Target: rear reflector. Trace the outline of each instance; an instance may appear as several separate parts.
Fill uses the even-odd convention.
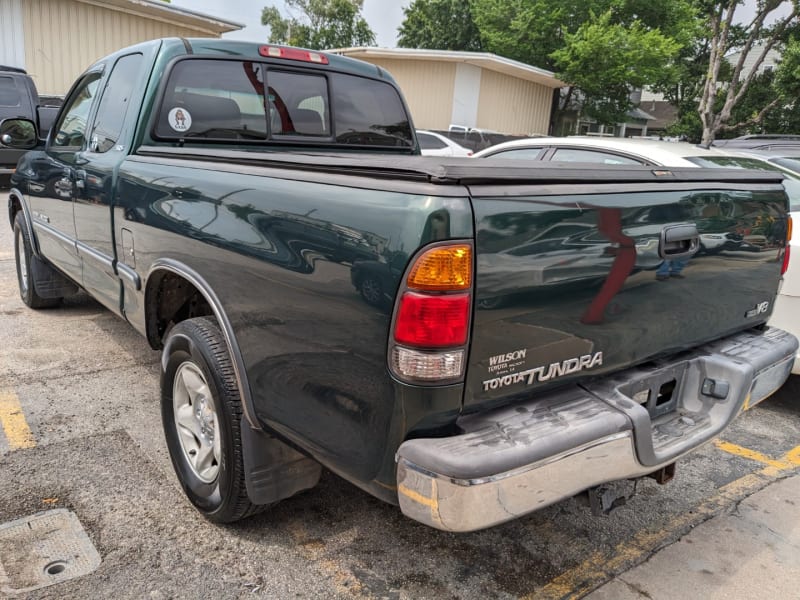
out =
[[[436,291],[452,291],[469,289],[471,284],[472,264],[472,251],[469,245],[438,246],[424,253],[415,263],[407,281],[408,287],[415,290]]]
[[[790,258],[790,251],[791,247],[790,242],[792,238],[793,228],[793,221],[790,215],[787,219],[787,234],[786,245],[784,251],[783,262],[782,266],[781,275],[785,274],[788,270]]]
[[[329,64],[328,58],[324,54],[292,48],[273,46],[261,46],[259,49],[259,54],[265,57],[276,58],[321,64]]]
[[[781,275],[784,275],[787,271],[789,266],[791,246],[787,244],[784,250],[783,265],[782,263]]]
[[[464,349],[443,352],[427,353],[395,346],[392,350],[392,364],[394,372],[406,378],[432,381],[456,378],[462,375]]]
[[[398,343],[419,347],[437,348],[458,346],[466,343],[468,330],[470,298],[470,294],[444,295],[430,295],[405,292],[401,298],[395,324],[394,337]]]

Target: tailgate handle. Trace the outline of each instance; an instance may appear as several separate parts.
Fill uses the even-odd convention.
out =
[[[659,257],[666,259],[673,259],[687,257],[696,253],[700,244],[699,235],[696,224],[692,223],[683,223],[685,224],[668,225],[662,230],[659,247]]]

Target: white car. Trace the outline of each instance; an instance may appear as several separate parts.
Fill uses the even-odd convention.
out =
[[[715,148],[706,149],[684,142],[672,142],[638,139],[587,137],[576,136],[572,137],[545,137],[514,140],[495,145],[475,153],[474,158],[493,157],[497,158],[565,162],[597,163],[611,165],[645,165],[679,167],[697,167],[691,157],[730,156],[730,152],[726,152]]]
[[[472,151],[460,145],[443,135],[433,132],[421,130],[417,130],[416,133],[421,150],[422,155],[431,156],[455,156],[466,157],[474,155]]]

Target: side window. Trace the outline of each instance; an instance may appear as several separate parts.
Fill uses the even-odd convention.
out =
[[[419,142],[420,148],[424,150],[435,150],[447,148],[447,144],[438,138],[432,135],[423,133],[417,133],[417,138]]]
[[[627,157],[608,152],[571,148],[557,148],[550,160],[560,162],[573,162],[596,163],[611,165],[642,165],[646,163]]]
[[[2,76],[0,79],[0,107],[18,107],[21,103],[21,98],[14,78],[6,76]]]
[[[518,149],[514,149],[503,151],[490,155],[492,157],[507,159],[537,160],[542,152],[542,148],[520,148]]]
[[[132,54],[120,58],[116,63],[109,77],[103,92],[92,133],[90,146],[93,151],[103,153],[111,149],[118,141],[134,87],[143,59],[142,54]]]
[[[101,76],[99,73],[93,73],[86,76],[80,83],[68,100],[53,131],[52,146],[62,148],[82,148],[85,142],[88,123],[89,112],[97,92]]]

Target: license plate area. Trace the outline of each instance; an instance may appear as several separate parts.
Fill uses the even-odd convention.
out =
[[[677,409],[683,388],[683,383],[688,366],[686,362],[671,367],[659,370],[629,384],[620,390],[635,402],[646,408],[651,419],[673,412]]]

